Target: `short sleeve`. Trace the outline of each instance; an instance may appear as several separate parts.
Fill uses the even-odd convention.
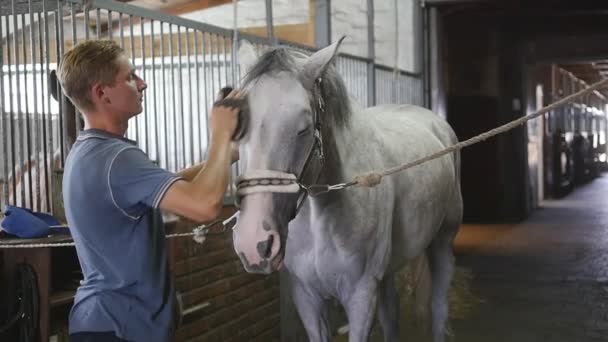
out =
[[[110,165],[108,176],[108,184],[113,201],[117,208],[130,217],[137,218],[143,214],[148,208],[158,208],[163,197],[171,185],[180,178],[176,175],[157,166],[145,155],[143,151],[136,147],[123,147],[116,155]]]

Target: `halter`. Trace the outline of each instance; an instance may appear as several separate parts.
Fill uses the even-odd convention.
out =
[[[272,170],[253,170],[239,177],[237,181],[237,187],[236,198],[238,207],[241,197],[254,193],[298,193],[298,200],[295,213],[297,213],[303,204],[307,196],[317,196],[330,190],[327,185],[308,185],[303,184],[303,179],[307,172],[315,155],[322,169],[325,161],[322,136],[322,127],[321,116],[325,110],[325,106],[321,91],[321,85],[322,79],[318,78],[315,82],[313,88],[313,124],[314,128],[313,141],[309,148],[307,157],[300,171],[297,175],[280,171]],[[317,180],[319,175],[318,174],[313,182]]]

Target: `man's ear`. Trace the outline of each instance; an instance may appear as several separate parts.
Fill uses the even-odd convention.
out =
[[[91,89],[90,93],[92,102],[96,103],[100,102],[104,102],[109,103],[109,99],[106,95],[105,88],[106,87],[97,82]]]

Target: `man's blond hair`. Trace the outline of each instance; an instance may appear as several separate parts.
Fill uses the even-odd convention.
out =
[[[115,42],[111,40],[91,40],[78,44],[64,54],[58,67],[57,75],[64,92],[77,108],[86,111],[91,111],[95,109],[90,94],[91,88],[97,83],[108,86],[114,84],[115,79],[120,67],[117,62],[118,57],[124,54],[124,50]]]

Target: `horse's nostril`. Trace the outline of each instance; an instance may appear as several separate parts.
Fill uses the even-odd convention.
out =
[[[270,235],[268,239],[266,241],[262,241],[257,244],[257,249],[259,254],[263,259],[267,259],[270,258],[271,254],[272,247],[274,239],[274,235]]]

